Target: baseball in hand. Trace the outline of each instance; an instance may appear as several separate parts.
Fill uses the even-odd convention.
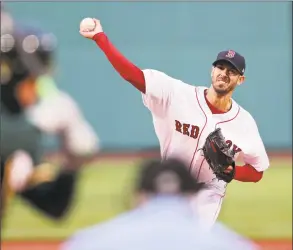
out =
[[[85,18],[81,21],[80,26],[80,31],[92,31],[94,30],[96,25],[95,21],[91,18]]]

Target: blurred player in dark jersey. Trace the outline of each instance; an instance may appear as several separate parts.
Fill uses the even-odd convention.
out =
[[[1,215],[5,204],[11,195],[17,193],[36,208],[53,218],[60,218],[65,214],[71,203],[77,176],[81,165],[98,151],[98,138],[94,131],[82,114],[76,102],[66,93],[58,88],[50,74],[54,63],[54,53],[56,46],[56,39],[53,35],[34,28],[18,24],[12,19],[10,14],[1,9]],[[63,160],[57,168],[52,163],[43,161],[43,152],[42,137],[45,133],[58,137],[63,154]]]

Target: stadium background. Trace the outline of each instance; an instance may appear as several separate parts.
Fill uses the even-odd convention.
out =
[[[73,2],[16,2],[7,4],[7,8],[19,21],[39,27],[55,34],[58,42],[56,57],[56,81],[61,88],[67,91],[77,100],[86,116],[93,125],[100,138],[103,151],[119,153],[127,151],[132,153],[158,149],[158,143],[153,128],[150,114],[142,103],[140,94],[129,84],[122,80],[93,42],[83,39],[78,32],[81,19],[88,16],[100,18],[105,31],[113,42],[126,56],[140,67],[157,69],[191,84],[209,86],[211,63],[219,51],[232,48],[245,56],[247,63],[247,82],[236,90],[234,99],[254,116],[267,149],[270,153],[272,166],[262,182],[255,184],[233,183],[229,189],[220,220],[239,232],[254,239],[265,239],[292,240],[292,165],[290,153],[292,146],[292,2],[240,2],[236,3],[228,2],[168,2],[155,3],[113,2],[89,2],[85,3]],[[128,208],[126,195],[131,187],[130,183],[135,173],[135,165],[144,158],[118,158],[113,156],[104,158],[85,169],[80,184],[75,208],[68,218],[58,224],[51,222],[16,199],[11,206],[4,238],[9,240],[63,239],[80,227],[103,221]],[[44,143],[50,150],[54,150],[54,138],[45,138]]]

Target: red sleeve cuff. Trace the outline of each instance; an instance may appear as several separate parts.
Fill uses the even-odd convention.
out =
[[[100,32],[100,33],[95,34],[92,39],[97,43],[98,43],[99,39],[102,37],[106,37],[105,33],[104,32]]]
[[[259,172],[252,166],[248,164],[247,164],[243,166],[236,166],[235,169],[235,174],[234,179],[243,182],[257,182],[261,180],[263,175],[263,172]]]

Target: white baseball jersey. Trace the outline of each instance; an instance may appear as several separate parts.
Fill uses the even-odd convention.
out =
[[[267,154],[254,119],[246,110],[241,107],[233,100],[231,109],[227,112],[223,114],[213,114],[206,102],[204,94],[206,87],[194,86],[185,83],[156,70],[143,70],[146,83],[146,92],[143,96],[143,104],[150,110],[152,114],[155,131],[159,141],[162,158],[175,157],[179,158],[187,164],[194,175],[202,182],[209,183],[222,200],[227,184],[223,181],[218,181],[210,168],[204,158],[201,150],[209,133],[220,127],[227,143],[236,150],[235,161],[240,156],[246,164],[251,164],[258,171],[263,171],[269,167],[269,162]],[[218,200],[217,207],[221,205],[221,200]]]

